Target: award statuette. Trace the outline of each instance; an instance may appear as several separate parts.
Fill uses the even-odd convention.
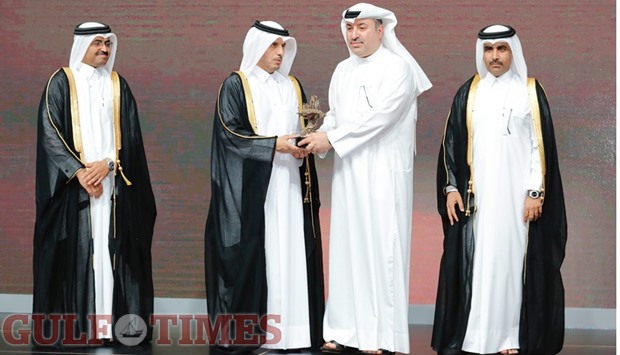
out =
[[[316,95],[311,95],[309,102],[303,104],[302,110],[299,114],[303,119],[308,121],[305,126],[302,130],[299,137],[296,139],[297,143],[309,134],[315,132],[323,123],[325,113],[320,110],[319,100]]]

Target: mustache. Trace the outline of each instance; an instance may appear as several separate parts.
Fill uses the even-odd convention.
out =
[[[100,50],[98,51],[97,51],[96,55],[100,55],[102,54],[108,56],[109,54],[109,52],[108,51]]]
[[[504,63],[499,60],[493,60],[488,64],[492,65],[496,64],[503,65],[503,64]]]

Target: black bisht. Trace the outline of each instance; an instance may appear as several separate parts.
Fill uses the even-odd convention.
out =
[[[233,73],[225,80],[220,89],[214,115],[211,157],[211,201],[205,229],[205,270],[208,313],[214,325],[220,315],[256,315],[261,320],[267,313],[267,290],[265,255],[265,228],[264,207],[275,151],[276,137],[266,137],[255,135],[250,121],[242,81],[238,74]],[[303,205],[311,336],[312,348],[319,348],[322,344],[322,320],[325,307],[321,241],[318,213],[320,202],[317,177],[313,158],[311,154],[300,168],[300,176],[302,180],[302,197],[307,196],[311,199]],[[260,346],[264,339],[248,341],[244,344],[231,344],[230,338],[236,337],[234,329],[230,329],[228,334],[217,339],[209,339],[215,350],[234,353],[250,351]],[[264,335],[265,327],[256,325],[253,333]],[[310,184],[305,184],[305,172],[309,172]]]
[[[89,197],[74,175],[78,169],[83,167],[74,144],[68,79],[64,71],[60,69],[51,77],[42,97],[38,117],[36,176],[36,218],[33,245],[33,313],[47,316],[51,314],[76,315],[77,319],[74,329],[76,338],[82,333],[89,333],[88,316],[95,313],[94,293],[93,248],[90,228]],[[136,103],[127,82],[120,76],[122,150],[118,153],[124,174],[132,182],[130,187],[118,173],[115,177],[115,189],[116,209],[112,209],[109,250],[114,267],[113,320],[112,331],[117,320],[125,314],[139,315],[147,325],[147,335],[144,341],[150,341],[152,337],[151,316],[153,312],[153,287],[151,263],[151,248],[156,209],[142,138]],[[41,330],[35,323],[33,331],[49,331],[48,324]]]
[[[562,350],[564,337],[564,290],[560,270],[564,258],[567,235],[567,226],[564,197],[558,162],[555,137],[548,102],[542,86],[536,81],[536,92],[539,103],[546,164],[545,189],[545,199],[542,216],[535,222],[530,223],[529,231],[520,326],[520,345],[519,354],[542,355],[556,354]],[[455,96],[447,121],[437,167],[437,207],[442,219],[444,235],[444,252],[441,260],[432,341],[431,345],[436,352],[446,355],[460,354],[465,333],[471,304],[473,259],[474,251],[473,218],[457,210],[459,221],[451,227],[447,215],[444,188],[448,185],[456,186],[461,193],[465,202],[470,172],[467,162],[467,146],[466,107],[473,76],[460,88]]]

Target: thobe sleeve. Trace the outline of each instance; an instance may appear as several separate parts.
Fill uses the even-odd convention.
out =
[[[328,132],[334,129],[335,127],[335,118],[332,111],[328,111],[326,114],[324,121],[319,130],[320,131]],[[316,154],[319,158],[324,159],[327,155],[327,150],[326,152],[320,153],[316,153]],[[329,140],[329,135],[328,138]]]
[[[441,187],[444,194],[454,191],[458,191],[457,184],[458,184],[455,173],[456,167],[454,145],[454,134],[456,115],[458,115],[458,103],[455,97],[451,112],[449,114],[447,119],[439,157],[438,183]],[[439,181],[440,176],[442,181]]]
[[[326,114],[323,123],[318,131],[329,132],[335,129],[336,124],[335,117],[335,108],[331,108]],[[336,72],[332,76],[332,81],[331,79],[328,95],[329,98],[331,103],[333,98],[334,100],[336,96],[335,91],[336,81],[334,80]],[[323,160],[327,155],[327,151],[326,152],[314,154]],[[329,134],[328,137],[329,140]]]
[[[360,117],[354,119],[328,132],[328,138],[335,151],[340,157],[344,157],[391,127],[406,114],[413,100],[415,100],[414,78],[408,65],[402,61],[399,68],[392,70],[386,70],[386,75],[382,81],[375,107],[368,112],[362,113]],[[338,98],[335,91],[330,88],[330,102],[336,102]],[[334,116],[341,114],[334,111]]]
[[[542,186],[542,167],[540,157],[540,153],[538,144],[538,140],[536,136],[536,132],[533,119],[530,119],[530,134],[531,148],[530,173],[527,186],[528,190],[540,190]],[[530,111],[530,118],[532,115]]]
[[[324,121],[319,130],[319,131],[323,131],[328,132],[334,129],[335,127],[335,117],[334,112],[335,111],[331,110],[326,113],[324,120]]]

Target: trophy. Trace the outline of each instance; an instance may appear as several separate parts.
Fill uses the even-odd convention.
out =
[[[302,130],[299,137],[296,139],[297,143],[309,134],[316,131],[323,123],[325,113],[320,110],[319,100],[316,95],[311,95],[309,102],[303,104],[302,110],[299,114],[303,119],[307,120],[307,124]]]

